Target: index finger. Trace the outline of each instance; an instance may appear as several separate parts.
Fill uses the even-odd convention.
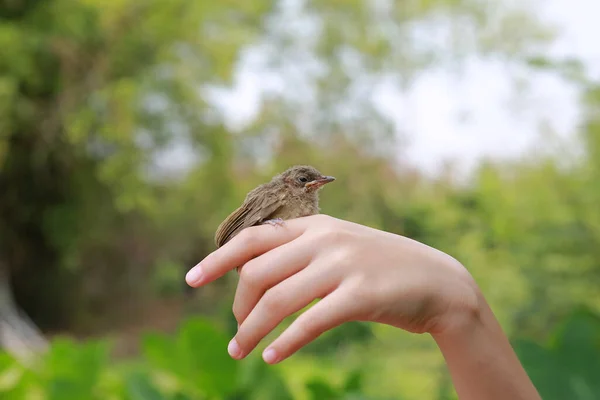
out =
[[[303,234],[307,227],[305,217],[286,221],[282,225],[274,226],[268,224],[250,227],[243,230],[227,243],[207,256],[187,273],[186,278],[188,285],[195,287],[208,283],[222,276],[231,270],[243,265],[252,259],[277,247],[294,240]]]

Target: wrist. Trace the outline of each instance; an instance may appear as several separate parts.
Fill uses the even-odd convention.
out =
[[[518,400],[540,400],[539,395],[529,379],[526,372],[521,365],[501,327],[480,291],[476,290],[478,306],[463,314],[459,321],[448,328],[431,334],[446,360],[456,390],[461,400],[482,399],[499,400],[508,398]]]
[[[436,342],[442,341],[446,342],[451,341],[455,338],[460,338],[472,333],[482,327],[484,315],[489,309],[481,291],[473,277],[463,265],[452,257],[446,257],[443,270],[450,273],[437,293],[438,310],[445,310],[439,314],[430,326],[428,332]]]
[[[429,333],[438,345],[463,339],[475,334],[484,328],[487,312],[491,312],[482,294],[476,285],[468,285],[468,288],[464,288],[461,298],[458,302],[460,306],[451,309],[441,318],[440,323]]]

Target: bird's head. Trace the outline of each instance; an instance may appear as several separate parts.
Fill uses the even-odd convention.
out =
[[[293,166],[281,174],[279,177],[292,191],[298,194],[305,193],[315,193],[326,184],[335,180],[335,178],[331,176],[325,176],[312,166]]]

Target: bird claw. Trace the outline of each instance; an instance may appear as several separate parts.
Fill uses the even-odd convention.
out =
[[[276,218],[276,219],[267,220],[263,223],[273,226],[283,226],[284,224],[284,220],[280,218]]]

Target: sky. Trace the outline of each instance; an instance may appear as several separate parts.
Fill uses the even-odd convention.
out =
[[[526,101],[515,105],[510,96],[510,83],[500,65],[490,63],[476,62],[469,66],[467,78],[457,83],[450,77],[441,73],[431,73],[419,80],[405,102],[391,95],[384,101],[392,116],[400,104],[409,104],[408,112],[396,113],[396,123],[400,126],[409,125],[409,145],[406,156],[412,163],[431,173],[439,173],[445,159],[450,158],[457,160],[462,171],[469,172],[482,157],[502,158],[515,157],[538,150],[540,142],[538,134],[540,121],[546,121],[560,138],[570,138],[580,120],[577,104],[577,91],[564,81],[546,74],[539,74],[532,78],[529,99],[535,99],[536,107],[522,107],[534,103]],[[546,7],[541,10],[541,18],[556,24],[561,32],[552,52],[557,55],[571,55],[581,59],[595,76],[600,76],[600,26],[596,17],[600,14],[600,0],[546,0]],[[470,118],[462,122],[457,117],[461,110],[467,110]],[[516,113],[506,105],[512,102],[520,112]]]
[[[404,143],[399,157],[429,174],[435,175],[443,170],[446,160],[453,160],[458,171],[468,175],[482,158],[512,158],[540,151],[540,123],[546,123],[557,137],[571,139],[580,120],[577,91],[567,83],[552,75],[543,73],[535,74],[529,81],[530,88],[526,95],[515,100],[512,82],[502,65],[475,59],[469,64],[461,80],[435,69],[422,75],[407,93],[397,93],[391,86],[380,89],[375,100],[382,111],[395,123],[397,131],[402,132]],[[600,78],[600,28],[597,18],[600,14],[600,0],[545,0],[542,7],[537,9],[541,19],[549,22],[558,28],[559,34],[550,54],[559,56],[572,56],[584,62],[594,77]],[[225,115],[232,120],[248,121],[258,111],[261,88],[265,81],[255,74],[245,73],[243,69],[237,78],[234,91],[220,96],[218,103],[226,106]],[[178,162],[185,163],[186,157],[176,150]]]

